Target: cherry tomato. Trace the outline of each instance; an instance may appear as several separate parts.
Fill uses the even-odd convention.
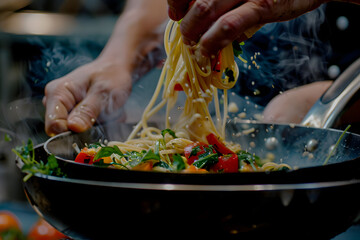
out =
[[[54,240],[65,239],[69,239],[68,237],[53,227],[43,219],[39,219],[30,230],[29,234],[27,236],[29,240]]]
[[[204,149],[210,147],[206,144],[201,142],[196,142],[186,146],[184,149],[184,154],[188,161],[189,166],[190,165],[195,161],[199,159],[199,155],[206,153],[206,149]]]
[[[239,170],[239,162],[237,154],[233,154],[229,155],[225,155],[221,156],[218,158],[218,162],[212,167],[212,170],[216,172],[226,172],[224,173],[238,172]]]
[[[230,150],[230,149],[226,147],[224,143],[221,142],[215,134],[211,133],[206,137],[206,138],[209,144],[213,146],[218,153],[225,155],[230,154],[234,154],[234,152]]]
[[[80,163],[93,164],[93,159],[97,152],[97,149],[95,148],[88,148],[86,147],[81,150],[81,151],[77,156],[74,161]]]
[[[8,211],[0,211],[0,233],[10,229],[16,229],[20,230],[21,226],[20,227],[20,222],[16,215]]]

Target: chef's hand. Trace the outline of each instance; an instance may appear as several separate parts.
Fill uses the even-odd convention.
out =
[[[96,119],[101,115],[105,118],[120,108],[124,103],[130,93],[132,84],[131,73],[123,64],[100,59],[98,59],[77,69],[63,77],[52,81],[46,85],[43,102],[46,107],[45,124],[45,130],[49,137],[68,130],[79,132],[87,130],[94,124]]]
[[[332,81],[319,81],[286,91],[272,99],[268,104],[264,110],[263,114],[264,118],[264,122],[271,123],[300,123],[310,109],[321,96],[330,86],[332,83]]]
[[[168,0],[169,7],[168,12],[170,17],[174,20],[181,20],[181,30],[184,42],[191,45],[199,42],[200,46],[200,51],[206,56],[216,55],[216,53],[234,40],[243,41],[250,37],[254,33],[263,25],[267,23],[290,20],[318,7],[323,3],[331,0],[250,0]],[[343,0],[349,2],[360,3],[360,0]]]
[[[93,125],[99,116],[108,116],[119,109],[125,102],[130,93],[132,85],[132,73],[138,66],[142,58],[158,45],[164,34],[159,34],[158,28],[167,18],[167,9],[166,0],[132,0],[126,2],[125,8],[114,27],[111,37],[99,56],[94,61],[83,66],[63,77],[52,81],[45,87],[45,96],[43,102],[46,106],[45,127],[46,133],[50,136],[69,130],[80,132],[87,130]]]

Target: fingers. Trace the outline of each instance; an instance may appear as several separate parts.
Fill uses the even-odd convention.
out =
[[[258,28],[258,25],[261,19],[260,12],[257,7],[257,6],[250,2],[247,2],[239,7],[232,10],[226,13],[219,18],[200,39],[200,52],[206,56],[216,55],[218,51],[222,49],[236,39],[240,41],[244,41],[252,35],[247,36],[246,32],[253,32],[252,29],[254,26]]]
[[[188,10],[190,6],[190,3],[194,1],[191,0],[168,0],[168,7],[169,5],[168,11],[169,17],[175,21],[178,21],[184,17]]]
[[[181,30],[183,37],[184,43],[189,44],[194,44],[198,42],[201,37],[203,33],[207,31],[219,17],[234,7],[237,1],[229,0],[197,0],[193,5],[181,22]]]
[[[43,102],[46,108],[45,119],[45,131],[49,136],[53,136],[57,134],[68,130],[67,123],[68,111],[73,107],[76,102],[72,94],[64,85],[61,80],[56,80],[51,82],[46,86],[45,91],[45,96]]]
[[[89,94],[84,98],[85,99],[75,106],[75,107],[70,113],[67,120],[68,129],[77,132],[81,132],[85,131],[93,126],[93,125],[96,121],[96,119],[100,113],[101,107],[104,103],[104,101],[101,101],[97,95],[91,94]]]

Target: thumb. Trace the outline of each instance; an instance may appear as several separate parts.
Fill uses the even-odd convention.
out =
[[[92,95],[88,94],[85,99],[78,104],[76,106],[70,113],[68,117],[68,128],[73,131],[78,132],[82,132],[87,130],[92,127],[101,111],[101,101],[99,101],[99,99],[96,95]]]

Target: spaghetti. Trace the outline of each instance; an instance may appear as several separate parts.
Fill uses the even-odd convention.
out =
[[[234,86],[238,77],[238,69],[234,57],[233,45],[229,44],[215,57],[210,59],[200,55],[198,45],[190,46],[183,43],[178,22],[170,20],[167,25],[164,37],[164,45],[167,56],[157,85],[152,98],[143,113],[142,117],[125,142],[109,142],[106,146],[99,144],[82,149],[75,161],[80,162],[104,165],[122,169],[170,171],[201,172],[207,171],[218,172],[257,171],[264,165],[266,170],[291,169],[286,165],[270,164],[249,153],[242,151],[239,145],[225,142],[225,128],[228,112],[227,90]],[[148,125],[149,119],[163,107],[166,107],[165,122],[165,131]],[[170,111],[174,108],[180,91],[186,94],[183,110],[175,123],[170,122]],[[223,91],[223,114],[221,117],[220,102],[218,94],[219,89]],[[209,111],[209,105],[212,101],[215,107],[215,123]],[[156,103],[162,91],[161,102]]]

